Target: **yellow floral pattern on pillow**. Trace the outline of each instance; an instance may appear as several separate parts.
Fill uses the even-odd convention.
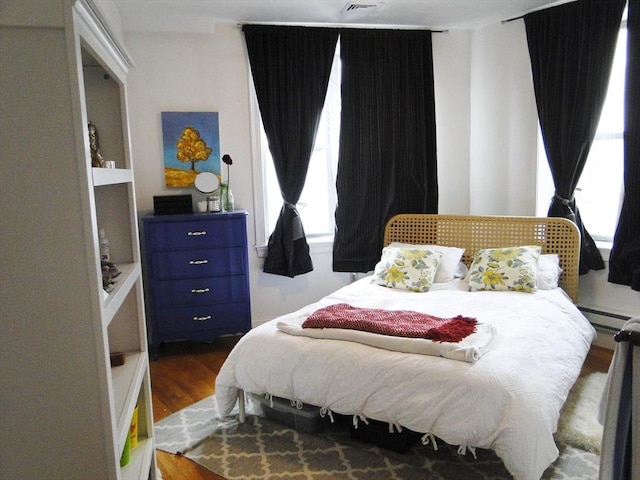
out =
[[[433,282],[442,253],[422,248],[398,247],[387,247],[383,249],[381,259],[374,269],[373,283],[391,288],[404,289],[416,292],[425,292],[429,290]]]
[[[492,291],[514,291],[533,292],[537,290],[537,274],[538,264],[541,248],[537,246],[522,246],[518,247],[496,248],[479,250],[475,255],[469,274],[469,291],[476,291],[487,290]]]

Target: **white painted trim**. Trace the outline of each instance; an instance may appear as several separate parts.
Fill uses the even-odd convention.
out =
[[[253,198],[254,224],[254,229],[255,233],[254,244],[260,258],[266,257],[268,235],[264,207],[266,202],[264,188],[264,179],[266,175],[262,159],[262,150],[260,128],[260,114],[254,88],[250,65],[249,64],[248,71],[250,122],[251,154]]]
[[[75,27],[80,37],[82,46],[86,48],[95,58],[99,58],[107,64],[102,66],[118,79],[120,83],[124,83],[126,75],[134,65],[131,58],[123,46],[118,44],[118,42],[108,29],[104,26],[95,10],[88,3],[83,0],[79,0],[75,5],[73,10]]]

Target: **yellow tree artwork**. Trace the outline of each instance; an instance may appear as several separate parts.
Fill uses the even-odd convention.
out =
[[[218,112],[162,112],[165,186],[170,187],[185,187],[192,186],[198,173],[205,172],[211,172],[220,177],[220,157],[218,127]]]
[[[200,132],[195,128],[191,126],[184,127],[184,129],[177,143],[177,149],[176,158],[183,163],[190,163],[191,165],[190,171],[195,171],[195,166],[196,162],[206,161],[212,152],[212,149],[208,147],[206,141],[200,136]]]

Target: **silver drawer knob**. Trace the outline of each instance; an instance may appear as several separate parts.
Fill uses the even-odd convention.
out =
[[[211,290],[208,288],[205,288],[201,289],[193,289],[192,288],[191,293],[200,294],[209,292]]]

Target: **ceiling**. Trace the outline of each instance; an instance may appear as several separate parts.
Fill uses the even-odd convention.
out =
[[[550,6],[565,3],[572,0],[114,0],[122,18],[125,31],[140,31],[209,33],[214,31],[216,22],[358,26],[381,27],[420,27],[434,29],[475,28],[521,16],[526,13]]]

